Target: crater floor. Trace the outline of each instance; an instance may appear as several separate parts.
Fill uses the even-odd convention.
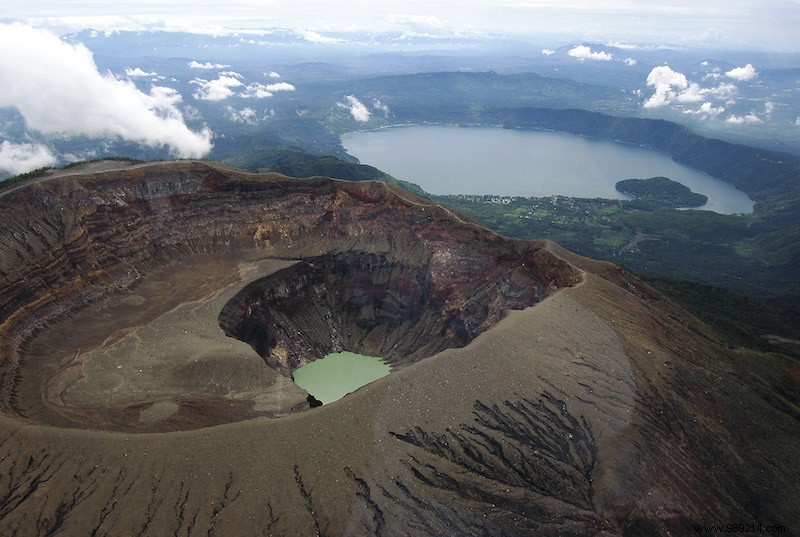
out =
[[[41,331],[27,344],[18,389],[17,405],[25,416],[49,424],[144,432],[192,428],[262,416],[277,416],[304,405],[307,393],[272,368],[247,344],[226,336],[219,326],[218,315],[224,306],[248,281],[294,264],[290,261],[271,259],[249,262],[240,262],[217,255],[184,260],[175,266],[152,271],[125,292],[109,296]]]

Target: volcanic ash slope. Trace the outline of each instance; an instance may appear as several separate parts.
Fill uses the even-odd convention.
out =
[[[246,174],[212,163],[177,161],[47,179],[0,195],[0,534],[13,535],[688,535],[698,523],[783,525],[788,535],[800,532],[799,366],[786,357],[720,347],[700,323],[618,267],[578,257],[551,243],[509,240],[441,207],[388,185]],[[309,409],[305,393],[290,380],[295,368],[338,349],[386,357],[394,372],[330,405]]]

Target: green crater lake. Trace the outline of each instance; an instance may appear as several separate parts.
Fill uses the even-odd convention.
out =
[[[389,374],[391,369],[381,358],[366,356],[350,352],[330,353],[322,358],[301,367],[294,371],[293,376],[295,383],[325,404],[335,401],[365,385]]]

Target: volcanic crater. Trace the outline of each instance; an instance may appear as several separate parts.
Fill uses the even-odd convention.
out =
[[[293,370],[328,353],[344,350],[382,357],[397,370],[449,348],[463,347],[513,310],[522,310],[580,279],[579,271],[548,251],[547,244],[506,239],[411,194],[383,183],[353,183],[324,179],[296,180],[277,175],[252,175],[201,161],[141,165],[111,172],[53,178],[10,193],[0,199],[5,222],[0,239],[0,311],[2,342],[2,409],[9,414],[48,425],[140,432],[190,429],[261,416],[280,416],[307,408],[306,393],[290,381]]]
[[[720,346],[708,328],[621,268],[570,253],[550,242],[510,240],[429,201],[387,184],[247,174],[212,162],[183,161],[135,165],[100,163],[66,171],[0,192],[0,535],[337,535],[660,536],[693,534],[698,524],[761,524],[799,535],[800,411],[795,362],[788,357]],[[383,356],[394,372],[329,405],[309,410],[308,394],[290,379],[296,368],[338,349]]]

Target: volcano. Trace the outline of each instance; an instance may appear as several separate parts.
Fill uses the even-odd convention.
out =
[[[450,210],[387,183],[290,178],[273,174],[250,174],[213,162],[179,161],[133,165],[118,163],[105,172],[79,167],[0,193],[0,530],[8,535],[687,535],[701,526],[743,524],[800,533],[800,366],[788,357],[722,346],[708,328],[619,266],[583,258],[547,241],[509,240]],[[392,366],[392,373],[328,405],[312,408],[307,393],[292,382],[293,370],[338,350],[382,357]]]

